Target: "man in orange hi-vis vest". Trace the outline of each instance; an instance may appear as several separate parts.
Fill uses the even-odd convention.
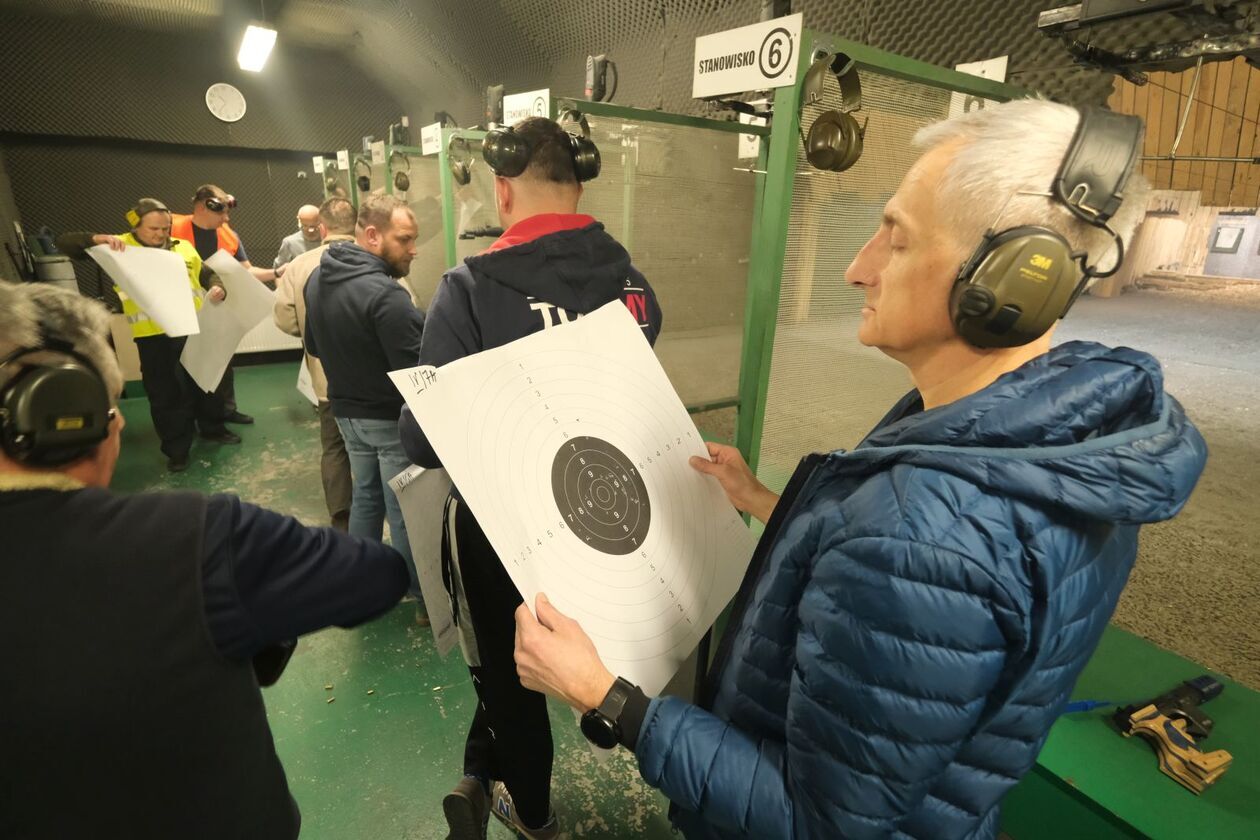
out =
[[[192,214],[175,214],[172,218],[172,236],[192,243],[204,261],[221,249],[231,254],[261,282],[273,285],[276,275],[273,269],[258,268],[251,265],[240,237],[229,225],[230,213],[237,203],[235,198],[214,184],[204,184],[198,187],[193,197]],[[215,393],[222,399],[225,412],[223,420],[230,423],[251,424],[255,421],[252,417],[239,411],[235,400],[233,368],[229,365]]]

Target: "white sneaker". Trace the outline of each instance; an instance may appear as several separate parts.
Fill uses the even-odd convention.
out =
[[[553,809],[545,826],[532,829],[525,826],[519,819],[510,794],[502,781],[494,781],[491,798],[492,804],[491,813],[524,840],[559,840],[562,836],[556,814]]]

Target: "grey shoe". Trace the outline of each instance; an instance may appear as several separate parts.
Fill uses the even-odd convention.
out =
[[[447,840],[486,840],[490,801],[480,780],[471,776],[465,776],[443,800],[443,810],[448,824],[449,832]]]
[[[542,827],[531,829],[525,826],[519,819],[510,794],[503,782],[495,781],[492,787],[492,814],[524,840],[559,840],[562,836],[556,813],[552,811],[546,824]]]

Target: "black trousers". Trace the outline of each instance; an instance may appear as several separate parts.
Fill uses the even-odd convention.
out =
[[[140,359],[142,380],[150,406],[152,421],[161,442],[161,451],[169,457],[182,457],[189,453],[197,429],[209,434],[223,431],[223,404],[216,394],[203,392],[179,362],[187,337],[174,338],[162,334],[135,339]]]
[[[234,373],[230,362],[225,371],[222,379],[214,394],[221,409],[221,416],[225,418],[237,411],[237,406],[234,387]]]
[[[469,667],[479,701],[466,741],[464,773],[505,782],[521,820],[529,827],[542,827],[550,817],[550,791],[553,760],[553,744],[545,696],[523,688],[517,675],[514,657],[515,611],[523,600],[466,504],[455,500],[447,506],[447,529],[454,510],[454,545],[443,541],[443,563],[457,562],[462,591],[472,621],[479,663]]]

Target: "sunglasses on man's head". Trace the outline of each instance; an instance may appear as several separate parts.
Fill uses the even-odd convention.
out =
[[[227,209],[236,209],[237,202],[234,196],[229,195],[222,199],[212,196],[205,199],[205,206],[213,212],[223,212]]]

